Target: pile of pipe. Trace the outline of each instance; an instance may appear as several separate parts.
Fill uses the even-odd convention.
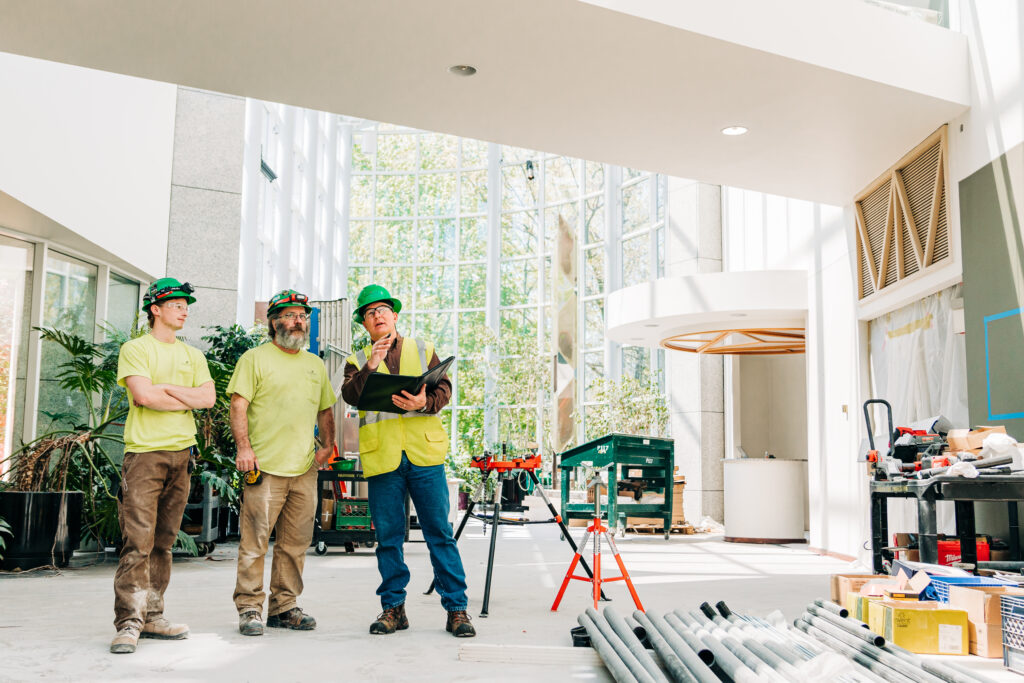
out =
[[[846,610],[821,599],[808,606],[806,612],[791,625],[777,613],[767,619],[733,613],[723,601],[716,604],[717,610],[704,602],[699,610],[685,611],[678,609],[661,616],[636,610],[632,616],[633,624],[609,606],[600,613],[591,607],[577,618],[610,673],[618,683],[665,683],[669,681],[704,683],[747,683],[756,681],[795,682],[835,681],[866,682],[890,681],[907,682],[990,683],[988,679],[954,665],[927,660],[896,646],[868,630],[867,625],[847,617]]]

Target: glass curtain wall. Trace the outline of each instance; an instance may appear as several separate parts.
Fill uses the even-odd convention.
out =
[[[618,376],[618,367],[637,373],[657,363],[658,351],[613,345],[604,338],[604,311],[608,291],[657,277],[664,272],[664,178],[659,175],[490,143],[357,120],[345,120],[351,128],[351,169],[348,203],[347,297],[354,298],[362,287],[373,282],[386,286],[404,304],[398,327],[403,335],[420,336],[436,342],[440,356],[457,355],[453,402],[442,416],[462,451],[477,451],[486,443],[509,438],[518,443],[546,443],[552,417],[552,261],[559,222],[563,220],[577,236],[579,405],[586,407],[587,388],[597,377]],[[609,253],[621,249],[622,272],[608,273]],[[369,343],[363,327],[353,325],[354,349]],[[583,436],[586,408],[578,411],[578,435]]]

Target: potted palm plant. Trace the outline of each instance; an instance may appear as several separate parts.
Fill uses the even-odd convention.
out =
[[[83,530],[100,540],[118,534],[115,493],[119,482],[118,468],[109,452],[118,452],[124,443],[119,430],[128,411],[124,393],[116,386],[116,366],[119,341],[96,343],[56,329],[39,328],[44,343],[57,343],[69,356],[59,365],[56,379],[63,390],[85,396],[86,415],[54,414],[49,430],[13,453],[7,460],[8,478],[0,484],[0,514],[10,527],[2,567],[6,569],[25,569],[48,565],[65,566],[80,542]]]

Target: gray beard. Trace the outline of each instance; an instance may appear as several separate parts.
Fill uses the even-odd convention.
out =
[[[291,350],[301,350],[309,347],[309,331],[298,334],[285,330],[278,329],[275,340],[281,347]]]

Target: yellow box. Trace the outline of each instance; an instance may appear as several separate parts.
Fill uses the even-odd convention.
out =
[[[868,596],[855,593],[849,593],[846,607],[849,612],[849,617],[868,623],[870,613],[872,604],[880,602],[883,598],[879,596]]]
[[[965,610],[947,608],[937,602],[881,601],[871,611],[869,626],[871,630],[884,636],[886,640],[915,653],[926,654],[967,655],[969,651],[968,615]]]

